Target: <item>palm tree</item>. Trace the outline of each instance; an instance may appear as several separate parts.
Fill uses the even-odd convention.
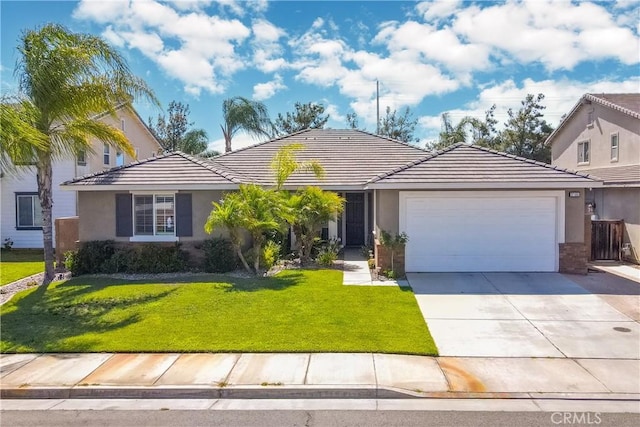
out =
[[[195,155],[203,153],[207,150],[208,142],[208,135],[204,129],[192,129],[185,133],[182,139],[178,145],[179,150],[186,153]]]
[[[52,163],[55,159],[75,156],[80,150],[91,151],[90,139],[95,137],[133,156],[133,149],[126,137],[121,131],[101,121],[93,120],[96,114],[106,113],[116,118],[116,109],[140,96],[158,104],[154,94],[144,81],[134,76],[122,56],[101,38],[92,35],[73,33],[61,25],[47,24],[39,29],[26,31],[21,37],[18,49],[19,55],[16,71],[19,83],[19,104],[5,104],[3,99],[0,138],[8,144],[21,144],[23,154],[30,151],[30,160],[36,167],[38,193],[42,210],[42,225],[45,267],[44,286],[54,278],[52,230]]]
[[[274,174],[276,182],[276,190],[280,190],[288,178],[296,171],[312,171],[318,179],[324,178],[325,173],[323,167],[319,162],[314,160],[301,162],[296,159],[296,153],[306,147],[302,144],[298,143],[291,143],[280,148],[273,158],[270,166]]]
[[[224,124],[220,124],[225,140],[225,152],[229,152],[233,149],[231,145],[233,136],[239,131],[242,130],[254,137],[266,136],[270,136],[272,127],[267,108],[263,103],[238,96],[223,100],[223,116]]]
[[[229,239],[245,269],[250,273],[252,272],[242,252],[243,241],[241,229],[243,225],[242,212],[240,207],[241,201],[238,196],[238,193],[228,193],[220,203],[212,202],[214,208],[211,212],[204,226],[206,233],[211,234],[217,228],[221,227],[226,229],[229,235]]]

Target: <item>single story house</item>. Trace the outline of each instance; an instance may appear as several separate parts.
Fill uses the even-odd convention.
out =
[[[299,172],[292,175],[284,187],[293,190],[301,186],[314,185],[342,194],[347,202],[342,216],[326,225],[329,237],[339,238],[347,246],[359,246],[373,242],[382,229],[393,233],[406,232],[409,238],[405,255],[406,271],[417,272],[446,271],[547,271],[586,272],[586,254],[584,242],[584,189],[602,186],[601,180],[545,164],[465,144],[457,144],[434,154],[412,145],[357,130],[322,129],[303,131],[204,160],[176,152],[64,182],[61,187],[78,193],[80,241],[112,239],[122,242],[180,241],[188,247],[208,238],[203,226],[212,208],[211,202],[220,200],[225,192],[236,190],[241,183],[254,183],[267,186],[275,184],[269,165],[275,153],[286,144],[301,143],[306,147],[296,155],[299,160],[318,160],[323,166],[327,175],[320,181],[311,173]]]

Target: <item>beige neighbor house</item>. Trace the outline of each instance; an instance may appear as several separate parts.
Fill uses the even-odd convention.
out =
[[[345,246],[357,246],[375,242],[381,230],[408,233],[409,239],[404,256],[406,271],[417,272],[490,271],[549,271],[586,272],[586,256],[584,248],[584,189],[601,186],[601,182],[585,175],[474,146],[459,144],[434,154],[411,145],[360,131],[324,129],[304,131],[242,149],[205,161],[180,153],[172,153],[68,181],[62,187],[78,193],[81,241],[112,239],[121,242],[182,242],[187,249],[208,238],[203,226],[212,208],[211,202],[220,200],[224,192],[236,190],[241,183],[274,184],[269,165],[274,154],[286,144],[301,143],[306,147],[298,155],[299,160],[318,160],[324,166],[326,177],[319,181],[310,173],[296,173],[286,182],[286,188],[293,190],[306,185],[315,185],[342,194],[347,201],[343,214],[326,225],[325,237],[339,238]],[[388,260],[383,251],[377,249],[378,265],[384,268]]]
[[[630,261],[640,263],[640,92],[630,94],[585,94],[577,103],[547,140],[552,149],[552,164],[559,167],[571,169],[600,178],[604,181],[604,186],[586,190],[585,199],[585,213],[597,220],[623,220],[621,256]],[[591,239],[595,256],[599,238],[595,236]]]
[[[0,179],[1,191],[1,227],[0,234],[3,241],[8,238],[13,241],[13,246],[17,248],[42,248],[43,242],[41,223],[41,211],[38,198],[35,167],[29,166],[21,166],[22,171],[15,175],[5,175]],[[112,147],[94,138],[92,142],[93,153],[89,152],[82,153],[75,159],[71,158],[56,160],[53,164],[53,218],[73,217],[77,215],[78,207],[76,193],[61,191],[59,184],[80,175],[101,172],[136,160],[125,154],[118,152]],[[161,147],[137,113],[129,107],[123,106],[117,109],[117,118],[105,114],[96,118],[122,130],[135,148],[136,158],[147,158],[155,156],[161,151]]]

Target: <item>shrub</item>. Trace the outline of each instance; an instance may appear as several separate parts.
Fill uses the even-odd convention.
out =
[[[328,267],[330,267],[337,258],[338,260],[338,252],[333,248],[329,246],[326,246],[321,249],[316,258],[316,262],[321,265]]]
[[[114,241],[93,241],[85,243],[78,251],[70,251],[65,254],[65,266],[74,275],[104,273],[110,274],[122,272],[129,273],[161,273],[187,271],[188,254],[180,248],[178,243],[172,246],[163,246],[155,244],[147,244],[133,248],[116,248]]]
[[[274,241],[270,240],[263,246],[263,255],[261,260],[261,264],[264,264],[264,268],[268,270],[272,267],[278,262],[281,257],[281,245]]]
[[[155,244],[145,244],[135,248],[132,252],[132,256],[127,265],[126,272],[133,273],[165,273],[183,271],[187,270],[188,253],[180,249],[180,243],[170,246],[163,246]]]
[[[235,251],[231,242],[229,239],[221,238],[213,238],[205,241],[202,246],[205,256],[204,267],[206,272],[223,273],[235,270],[238,264],[238,260]]]
[[[77,255],[78,251],[68,251],[63,255],[65,256],[64,263],[65,268],[69,271],[74,275],[77,275],[73,272],[77,269]]]
[[[105,272],[106,264],[114,254],[116,250],[114,244],[116,243],[110,239],[105,241],[90,241],[83,244],[77,252],[75,259],[72,260],[72,267],[70,270],[74,276],[84,274],[100,273]]]

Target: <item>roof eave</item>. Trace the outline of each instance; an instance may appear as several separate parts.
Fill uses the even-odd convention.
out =
[[[365,189],[385,189],[408,190],[442,190],[475,189],[481,190],[490,189],[549,189],[592,188],[598,188],[603,186],[602,181],[582,181],[580,182],[454,182],[440,182],[436,183],[432,182],[422,183],[417,182],[409,183],[390,183],[378,182],[369,184]]]
[[[60,189],[67,191],[110,191],[114,192],[143,191],[184,191],[207,190],[211,191],[222,190],[237,190],[239,185],[231,183],[219,184],[195,183],[185,184],[130,184],[132,185],[124,184],[61,184]]]

